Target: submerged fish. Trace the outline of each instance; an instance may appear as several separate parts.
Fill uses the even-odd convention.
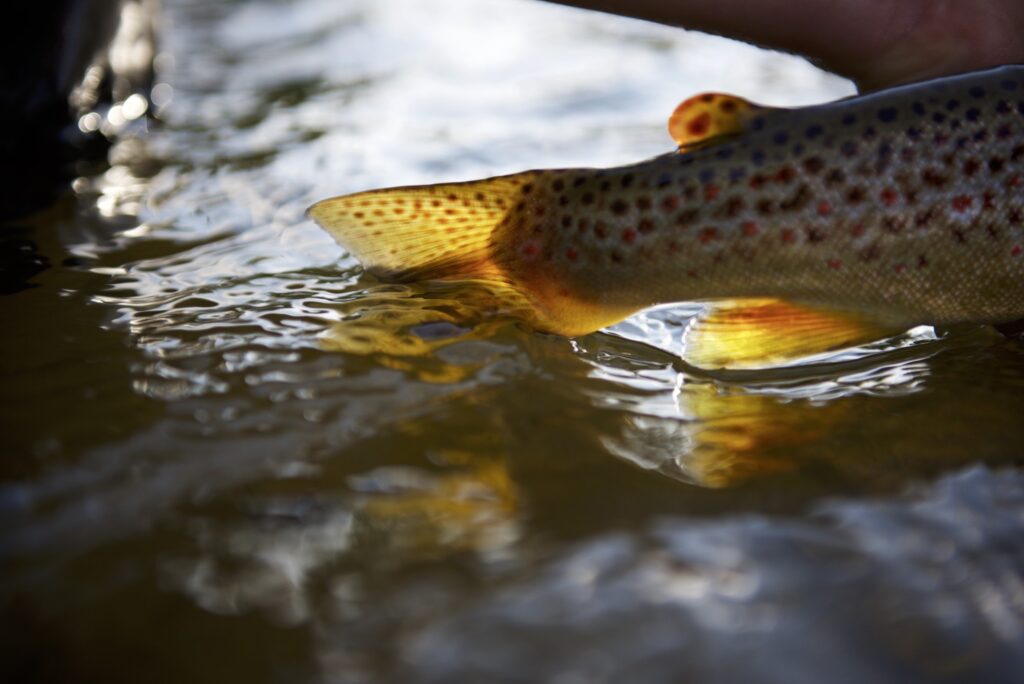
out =
[[[758,367],[876,339],[919,324],[998,323],[1024,318],[1024,66],[1010,66],[919,83],[807,108],[781,109],[758,106],[737,97],[715,93],[693,96],[679,106],[668,124],[679,150],[637,164],[615,168],[534,170],[480,181],[376,190],[328,199],[311,206],[308,214],[376,275],[386,280],[480,279],[502,284],[514,312],[541,330],[567,335],[590,333],[651,305],[683,301],[708,301],[708,311],[690,323],[685,340],[687,360],[703,367]]]

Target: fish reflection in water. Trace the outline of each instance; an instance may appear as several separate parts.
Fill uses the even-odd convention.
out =
[[[1006,342],[986,326],[967,326],[938,333],[926,326],[874,344],[815,357],[798,366],[752,371],[706,371],[689,367],[662,350],[667,359],[652,395],[642,392],[596,430],[605,449],[623,460],[682,482],[712,488],[735,486],[760,478],[824,467],[845,469],[849,450],[827,437],[854,430],[858,421],[874,421],[876,413],[884,416],[889,405],[862,401],[865,397],[892,398],[919,392],[927,386],[931,358],[955,346],[981,348]],[[506,290],[487,282],[428,283],[373,288],[363,297],[344,304],[341,320],[320,336],[323,348],[348,353],[373,354],[379,363],[431,382],[456,382],[479,370],[488,357],[474,354],[472,345],[484,345],[505,326],[512,326],[518,302],[505,302]],[[597,404],[618,403],[616,387],[636,387],[644,383],[627,373],[613,378],[598,363],[591,367],[584,354],[571,362],[580,367],[575,371],[602,379],[606,384],[591,394]],[[483,460],[481,486],[491,489],[502,468],[498,460]],[[414,497],[424,505],[444,507],[443,498]],[[909,417],[910,423],[928,424],[928,416]],[[614,341],[613,336],[600,332],[590,338]],[[825,439],[831,445],[818,451],[812,445]],[[500,490],[513,491],[505,473]],[[638,338],[648,341],[656,336],[645,330]],[[471,471],[459,478],[473,478]]]

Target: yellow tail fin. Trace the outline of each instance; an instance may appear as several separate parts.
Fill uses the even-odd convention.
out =
[[[492,237],[521,194],[523,187],[536,172],[525,172],[477,181],[423,186],[409,186],[364,192],[332,198],[316,203],[306,213],[362,263],[367,271],[385,280],[402,281],[421,279],[501,279],[501,274],[493,260]]]

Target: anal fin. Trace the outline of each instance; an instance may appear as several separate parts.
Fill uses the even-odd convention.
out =
[[[796,360],[881,339],[897,332],[854,314],[798,305],[776,299],[742,299],[714,302],[709,310],[691,320],[684,334],[684,358],[688,363],[701,368],[753,369],[789,365]]]

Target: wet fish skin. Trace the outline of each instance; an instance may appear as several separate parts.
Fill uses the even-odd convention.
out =
[[[469,183],[374,191],[327,200],[311,207],[310,214],[373,271],[390,278],[482,277],[503,282],[528,300],[525,316],[541,329],[571,335],[589,332],[651,305],[670,302],[764,298],[854,315],[883,326],[906,328],[919,323],[1002,322],[1024,317],[1024,66],[1009,66],[919,83],[812,107],[756,110],[739,131],[698,141],[691,148],[618,168],[541,170]]]

